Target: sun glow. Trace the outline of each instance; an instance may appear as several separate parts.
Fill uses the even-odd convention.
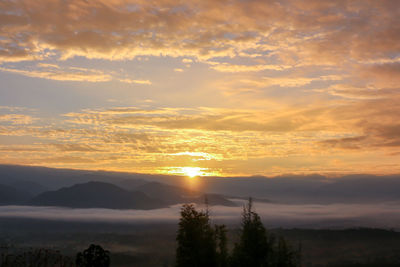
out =
[[[174,175],[179,175],[186,176],[190,178],[192,178],[200,176],[218,176],[221,174],[217,171],[213,171],[208,169],[209,168],[197,167],[167,167],[159,171],[159,173]]]
[[[202,176],[203,174],[202,169],[199,167],[182,167],[181,169],[182,173],[190,178],[193,178],[198,176]]]

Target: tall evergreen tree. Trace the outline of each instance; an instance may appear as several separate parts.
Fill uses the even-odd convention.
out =
[[[298,266],[297,261],[296,252],[292,250],[290,246],[288,245],[286,240],[282,237],[280,237],[278,241],[278,244],[276,250],[276,267],[294,267]]]
[[[253,209],[252,199],[250,197],[248,204],[244,206],[242,217],[242,224],[240,230],[240,237],[239,242],[235,244],[230,260],[231,266],[236,267],[293,267],[300,266],[300,252],[294,251],[283,237],[279,238],[277,244],[275,241],[275,236],[269,233],[263,225],[259,216]]]
[[[177,238],[178,245],[176,253],[176,267],[211,267],[218,266],[218,258],[216,248],[217,247],[216,243],[214,230],[211,226],[208,214],[208,212],[198,211],[195,208],[193,204],[186,204],[182,206]]]
[[[293,267],[300,266],[300,254],[292,249],[283,237],[279,238],[276,244],[274,235],[270,234],[263,225],[260,217],[253,209],[252,201],[250,198],[248,204],[244,206],[240,231],[240,237],[239,242],[235,244],[232,254],[229,258],[227,247],[227,239],[226,235],[227,231],[225,225],[216,225],[212,227],[210,223],[208,205],[205,211],[197,211],[193,204],[186,204],[182,206],[177,238],[176,265],[178,267],[239,267]]]
[[[215,228],[215,235],[217,246],[217,254],[218,266],[221,267],[227,267],[228,265],[228,256],[227,239],[227,235],[226,237],[227,230],[225,225],[216,225]]]
[[[264,267],[273,266],[273,255],[272,239],[268,237],[267,231],[263,225],[259,216],[256,212],[253,211],[252,200],[250,197],[248,204],[244,206],[242,217],[242,223],[240,231],[240,238],[239,242],[235,244],[231,258],[231,265],[234,267]]]

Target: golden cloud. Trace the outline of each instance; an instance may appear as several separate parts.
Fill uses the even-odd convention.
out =
[[[233,73],[240,72],[256,72],[266,70],[282,70],[290,68],[290,66],[272,65],[234,65],[226,63],[220,64],[215,64],[213,62],[211,68],[218,71],[223,72],[229,72]]]
[[[46,70],[25,70],[10,68],[0,67],[0,71],[14,73],[30,77],[61,81],[74,81],[97,82],[104,82],[109,81],[113,78],[111,76],[100,71],[89,69],[81,69],[83,68],[76,69],[60,70],[62,69],[52,67]]]
[[[147,80],[141,80],[125,79],[120,79],[119,81],[124,83],[135,84],[150,85],[152,84],[151,81]]]
[[[35,118],[29,115],[19,114],[0,114],[0,122],[6,123],[10,123],[16,125],[21,125],[32,124],[38,118]]]
[[[265,162],[269,162],[274,173],[320,170],[321,166],[332,171],[347,171],[342,164],[334,168],[322,162],[328,154],[333,158],[347,150],[356,153],[364,151],[391,153],[392,158],[400,144],[398,136],[399,127],[393,119],[399,112],[394,100],[382,99],[375,100],[367,105],[363,102],[346,103],[340,106],[322,107],[318,109],[305,109],[300,112],[297,108],[272,112],[256,110],[247,110],[207,108],[180,109],[176,108],[146,109],[127,107],[93,110],[88,109],[81,112],[65,114],[66,119],[61,125],[30,125],[22,127],[13,124],[2,126],[1,133],[13,136],[32,136],[44,142],[26,145],[3,145],[0,150],[0,155],[4,156],[2,163],[13,161],[26,164],[45,164],[49,166],[103,169],[159,172],[172,166],[189,166],[194,164],[200,168],[215,170],[222,174],[237,174],[272,173],[271,169],[265,169]],[[382,116],[381,110],[391,111]],[[308,157],[308,163],[299,159]],[[285,157],[291,161],[285,163]],[[367,109],[366,106],[377,107]]]
[[[323,168],[333,170],[351,167],[342,165],[330,166],[327,162],[357,161],[358,166],[376,166],[374,154],[381,156],[383,162],[390,163],[398,156],[399,138],[399,91],[400,12],[398,1],[392,0],[319,1],[313,0],[263,1],[164,0],[159,2],[120,0],[71,1],[53,0],[0,1],[0,71],[51,80],[99,82],[116,81],[133,84],[157,86],[151,78],[130,76],[120,73],[80,67],[65,67],[71,58],[82,57],[87,59],[128,60],[136,58],[139,65],[152,57],[180,57],[172,60],[179,63],[167,69],[180,72],[183,65],[193,68],[205,65],[208,69],[204,84],[197,86],[203,91],[221,90],[225,108],[155,108],[123,107],[81,110],[66,114],[55,124],[49,124],[19,110],[4,109],[8,113],[0,116],[0,134],[11,140],[15,137],[31,137],[39,142],[18,146],[10,141],[0,148],[2,162],[46,163],[55,166],[73,166],[93,168],[154,170],[196,161],[200,168],[223,169],[225,173],[259,173],[271,170],[288,171],[315,171]],[[212,106],[209,101],[198,105]],[[219,76],[210,82],[211,75]],[[22,64],[17,61],[35,61]]]
[[[250,58],[262,56],[267,52],[277,55],[283,63],[295,60],[300,64],[337,62],[343,61],[387,58],[399,50],[399,12],[395,2],[389,0],[379,1],[334,1],[330,3],[317,3],[313,0],[304,1],[292,0],[284,3],[259,1],[203,1],[193,0],[182,3],[170,0],[159,2],[155,6],[152,2],[140,1],[68,1],[70,2],[44,0],[36,1],[24,0],[20,2],[2,2],[0,15],[1,31],[4,38],[0,44],[2,60],[13,61],[49,57],[48,50],[60,53],[62,59],[78,56],[115,60],[130,59],[140,55],[151,56],[167,55],[177,57],[194,58],[204,61],[217,57],[227,57],[246,56]],[[234,68],[222,65],[214,68],[224,71],[240,70],[244,68]],[[253,67],[254,70],[266,67]]]
[[[62,81],[85,82],[108,82],[114,80],[118,80],[119,82],[131,84],[149,85],[153,84],[148,80],[144,80],[124,78],[119,78],[116,73],[107,73],[101,70],[92,69],[79,67],[62,67],[58,65],[54,64],[42,63],[38,63],[35,68],[26,69],[5,67],[0,67],[0,71],[19,74],[29,77],[40,78],[51,80]]]

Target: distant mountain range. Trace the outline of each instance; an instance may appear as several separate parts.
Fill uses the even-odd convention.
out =
[[[182,203],[204,203],[206,196],[210,205],[216,205],[235,206],[235,204],[221,196],[214,194],[210,195],[198,193],[192,193],[182,188],[162,184],[154,182],[148,183],[140,186],[134,191],[128,191],[110,183],[98,182],[89,182],[82,184],[77,184],[70,187],[66,187],[55,191],[50,191],[42,193],[32,199],[28,203],[32,205],[47,206],[57,206],[77,208],[99,208],[122,209],[154,209],[167,207],[170,205]]]
[[[66,187],[55,191],[50,191],[42,193],[32,199],[28,204],[42,206],[56,206],[76,208],[98,208],[121,209],[153,209],[165,207],[165,203],[159,199],[149,197],[145,193],[138,191],[134,191],[130,192],[112,184],[101,182],[89,182],[82,184],[77,184],[70,187]]]
[[[22,191],[10,186],[6,185],[1,185],[0,183],[0,205],[13,205],[26,203],[32,196],[32,195],[25,191]]]
[[[0,196],[0,203],[20,203],[47,191],[56,191],[62,188],[66,188],[79,184],[83,184],[93,181],[111,184],[130,192],[136,191],[141,192],[150,198],[162,201],[163,205],[171,205],[186,202],[204,203],[206,191],[210,205],[235,205],[227,198],[246,198],[250,196],[259,201],[268,201],[278,203],[305,204],[356,203],[374,203],[392,201],[400,201],[400,175],[391,175],[381,176],[361,174],[330,178],[320,175],[288,175],[276,177],[255,176],[249,177],[198,177],[198,183],[197,192],[191,192],[177,185],[182,185],[187,181],[188,177],[168,175],[157,175],[100,171],[77,170],[9,165],[0,165],[0,184],[6,186],[2,189],[5,193]]]
[[[166,203],[170,205],[182,203],[191,203],[204,204],[206,200],[209,205],[235,206],[237,205],[233,202],[220,195],[216,194],[203,193],[195,191],[192,191],[182,187],[168,185],[157,182],[150,182],[136,187],[136,190],[143,192],[150,196],[162,199]]]
[[[7,175],[2,175],[0,167],[0,182],[8,184],[0,184],[0,205],[23,205],[46,206],[56,206],[76,208],[98,208],[121,209],[140,209],[144,210],[162,208],[177,204],[186,203],[194,203],[201,204],[205,203],[206,198],[209,205],[237,206],[235,203],[220,195],[192,191],[181,187],[169,185],[158,182],[153,182],[140,179],[130,179],[118,178],[114,180],[110,179],[107,175],[91,175],[86,173],[82,176],[77,175],[73,170],[72,180],[79,182],[70,186],[65,186],[52,190],[47,190],[46,187],[38,183],[28,180],[30,176],[28,174],[22,175],[20,171],[16,176],[22,180],[14,179],[8,170]],[[99,178],[104,181],[90,181],[86,182],[88,176],[93,179]],[[51,179],[57,179],[53,173]],[[47,173],[52,169],[45,169]],[[47,180],[42,177],[41,181]],[[82,179],[84,183],[79,183]],[[63,180],[64,176],[60,178]]]

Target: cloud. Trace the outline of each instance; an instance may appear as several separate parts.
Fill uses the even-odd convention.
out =
[[[80,68],[70,68],[62,70],[62,69],[47,65],[41,65],[41,67],[45,67],[48,69],[30,70],[25,70],[10,68],[0,67],[0,71],[14,73],[30,77],[47,79],[51,80],[62,81],[74,81],[97,82],[104,82],[109,81],[113,78],[109,75],[97,70]]]
[[[359,149],[363,146],[361,142],[368,138],[366,137],[368,136],[357,136],[353,137],[347,137],[332,139],[321,141],[322,144],[333,147],[337,147],[347,149]]]
[[[49,124],[43,119],[21,127],[16,124],[8,123],[0,127],[0,135],[12,137],[22,137],[26,140],[37,140],[24,143],[4,143],[0,152],[2,163],[13,163],[41,165],[61,167],[118,170],[142,172],[162,173],[173,167],[195,166],[219,175],[266,174],[332,172],[347,173],[364,171],[374,173],[393,173],[399,170],[396,163],[389,168],[385,165],[397,160],[399,148],[398,126],[396,118],[400,115],[397,97],[380,98],[334,102],[329,105],[316,106],[312,105],[308,108],[279,108],[275,110],[238,109],[201,107],[195,108],[118,107],[99,109],[86,109],[65,114],[58,124]],[[364,157],[370,153],[380,156],[380,161],[376,163],[376,157]]]
[[[325,75],[327,76],[311,77],[264,77],[262,81],[258,85],[264,87],[268,86],[272,86],[277,85],[281,87],[298,87],[310,84],[311,83],[317,81],[339,81],[343,79],[343,77],[338,75]]]
[[[334,147],[347,148],[365,150],[375,149],[380,147],[385,148],[392,148],[394,149],[400,145],[400,139],[398,133],[400,129],[396,119],[400,116],[400,107],[396,104],[399,99],[397,92],[389,91],[390,92],[387,96],[358,102],[332,110],[329,116],[335,121],[347,126],[349,133],[352,129],[352,136],[348,137],[342,137],[321,142],[325,145],[330,145]]]
[[[124,83],[132,84],[151,85],[151,81],[147,80],[132,79],[126,78],[118,78],[119,74],[112,72],[109,73],[104,71],[91,68],[73,67],[63,67],[59,65],[55,64],[43,63],[39,63],[34,67],[22,69],[20,68],[0,67],[0,71],[19,74],[30,77],[46,79],[50,80],[63,81],[86,82],[108,82],[114,80]]]
[[[284,61],[295,60],[303,64],[316,60],[322,64],[352,60],[387,58],[399,49],[398,24],[398,12],[394,1],[353,1],[349,4],[339,0],[331,4],[316,4],[314,0],[304,1],[292,0],[282,3],[258,1],[243,2],[239,1],[230,2],[228,6],[223,2],[191,0],[182,4],[169,0],[156,5],[143,1],[135,1],[133,9],[131,1],[93,1],[89,2],[75,1],[70,2],[42,0],[34,3],[26,0],[20,5],[10,1],[1,5],[4,38],[1,43],[3,60],[22,60],[32,58],[44,58],[49,56],[48,50],[61,54],[62,59],[78,56],[116,60],[132,59],[137,56],[152,56],[167,55],[175,57],[195,58],[204,61],[218,57],[235,57],[239,55],[253,57],[272,52]],[[224,15],[218,11],[224,8]]]
[[[70,108],[66,114],[39,115],[20,110],[9,110],[1,118],[0,134],[4,140],[1,160],[48,165],[157,172],[160,168],[181,167],[197,164],[202,168],[233,174],[335,171],[351,172],[357,167],[373,172],[394,172],[399,169],[398,156],[399,85],[400,15],[397,0],[320,1],[312,0],[262,1],[232,1],[190,0],[183,2],[165,0],[160,2],[138,1],[21,0],[0,2],[0,71],[49,80],[91,82],[97,93],[89,107]],[[117,94],[101,82],[114,82],[117,87],[124,83],[150,90],[118,90]],[[132,99],[155,99],[132,108]],[[189,66],[191,71],[170,78],[172,70],[179,72]],[[40,147],[47,151],[33,155],[28,150]],[[89,91],[73,93],[86,99]],[[212,156],[198,161],[200,153]],[[57,109],[53,106],[43,108],[43,112]],[[100,150],[93,153],[90,148]],[[133,73],[124,72],[131,68]],[[123,107],[110,107],[118,104]]]
[[[9,152],[34,152],[45,151],[45,148],[41,148],[36,146],[31,146],[21,145],[15,146],[16,145],[12,146],[0,146],[0,151]]]
[[[307,127],[307,125],[313,123],[306,115],[311,110],[297,111],[287,111],[286,115],[283,111],[279,114],[267,113],[261,111],[245,110],[204,109],[190,109],[191,113],[186,113],[189,109],[165,109],[144,110],[119,108],[119,109],[100,111],[88,111],[81,113],[77,113],[65,114],[65,116],[70,117],[72,122],[80,124],[105,124],[123,127],[132,127],[151,126],[163,129],[194,129],[212,131],[258,131],[267,132],[272,131],[285,132]]]
[[[38,67],[47,68],[51,68],[60,69],[60,66],[56,65],[57,64],[43,63],[38,63],[37,65]]]
[[[152,81],[146,80],[140,80],[124,79],[120,79],[119,81],[124,83],[133,84],[149,85],[153,84],[150,82]]]
[[[373,64],[365,65],[360,67],[360,74],[361,78],[365,79],[369,82],[374,84],[377,88],[394,88],[398,89],[400,81],[400,62],[393,62],[395,63]]]
[[[29,115],[19,114],[0,114],[0,122],[6,123],[10,123],[14,125],[21,125],[32,124],[38,118],[35,118]]]
[[[56,148],[61,151],[70,152],[70,151],[79,152],[94,152],[99,151],[99,150],[95,148],[88,145],[72,144],[52,144],[49,146],[52,146]]]
[[[362,204],[296,205],[263,203],[255,202],[255,211],[260,215],[264,223],[269,227],[286,227],[309,228],[338,227],[344,228],[353,227],[366,227],[397,228],[400,221],[400,215],[397,208],[398,203]],[[52,207],[10,206],[4,206],[0,207],[0,217],[5,218],[24,218],[61,221],[99,222],[124,223],[174,222],[178,223],[179,217],[180,205],[175,205],[169,208],[152,210],[147,211],[143,210],[122,210],[100,209],[76,209]],[[213,206],[210,210],[211,217],[216,221],[236,225],[240,224],[240,217],[242,210],[241,206],[237,207],[231,207]],[[383,217],[389,218],[387,220],[379,220]],[[239,203],[244,203],[240,200],[235,200]]]
[[[42,158],[41,160],[45,163],[52,163],[57,165],[68,164],[76,164],[80,165],[85,164],[92,163],[96,162],[94,160],[87,157],[83,157],[66,155],[67,156],[52,157]]]
[[[334,96],[338,96],[344,98],[363,100],[368,100],[388,98],[392,97],[397,95],[398,90],[393,88],[386,88],[380,89],[375,87],[369,86],[371,87],[365,86],[354,86],[350,84],[336,84],[324,89],[315,89],[315,91],[322,92],[326,92]]]
[[[220,72],[229,72],[233,73],[242,72],[256,72],[266,70],[283,70],[291,67],[287,66],[271,65],[233,65],[226,63],[222,63],[224,64],[212,64],[211,68]]]

